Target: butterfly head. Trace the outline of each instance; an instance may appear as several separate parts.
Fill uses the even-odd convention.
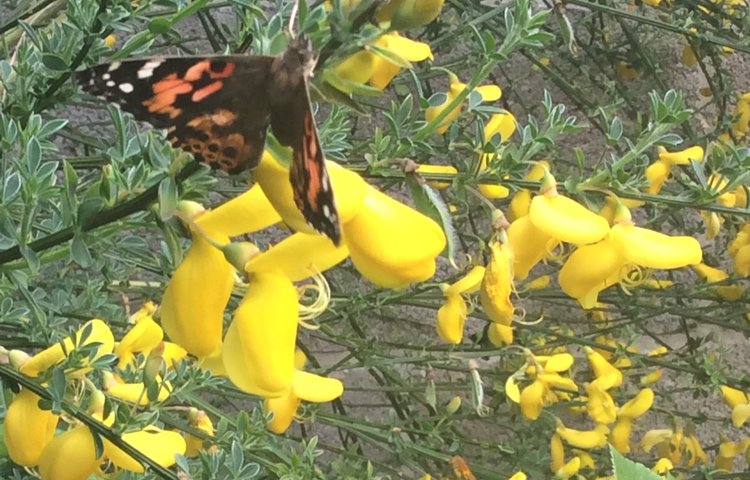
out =
[[[287,71],[301,71],[306,79],[312,78],[314,69],[316,65],[317,59],[314,54],[312,48],[312,43],[309,38],[302,34],[291,40],[285,52],[280,57],[283,63],[283,68]]]

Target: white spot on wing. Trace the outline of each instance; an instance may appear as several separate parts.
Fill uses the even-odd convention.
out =
[[[122,62],[116,61],[110,64],[107,71],[110,72],[117,70],[120,67],[121,63]]]
[[[110,80],[106,82],[106,86],[109,87],[113,87],[117,84],[112,80]]]
[[[105,73],[102,75],[102,79],[105,80],[110,80],[111,78],[111,77],[110,73]]]
[[[326,218],[331,218],[331,213],[330,209],[328,205],[323,205],[323,213]]]
[[[123,83],[119,85],[119,88],[122,92],[127,93],[132,93],[134,89],[133,85],[129,83]]]
[[[161,65],[162,60],[150,60],[143,65],[137,72],[137,77],[140,79],[150,78],[153,74],[154,69]]]

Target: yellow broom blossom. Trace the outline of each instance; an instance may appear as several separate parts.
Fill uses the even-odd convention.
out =
[[[480,301],[485,312],[492,321],[508,326],[512,324],[514,308],[510,298],[513,287],[512,282],[513,278],[512,267],[513,258],[510,247],[507,243],[493,242],[490,246],[491,258],[485,270],[480,290]]]
[[[452,72],[449,76],[450,86],[445,101],[439,105],[430,107],[426,109],[425,114],[426,121],[429,122],[438,117],[448,106],[455,99],[466,89],[467,85],[461,82]],[[483,101],[489,102],[499,100],[502,93],[500,87],[496,85],[486,85],[478,87],[474,90],[481,95]],[[450,125],[459,115],[462,105],[460,104],[454,108],[445,116],[435,130],[441,134],[445,133],[448,129]]]
[[[45,447],[53,438],[60,416],[49,410],[42,410],[39,406],[40,397],[24,387],[13,399],[7,409],[4,420],[3,433],[4,444],[9,457],[17,464],[28,467],[36,466]]]

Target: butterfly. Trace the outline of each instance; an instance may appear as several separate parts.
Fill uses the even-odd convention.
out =
[[[78,73],[76,77],[85,90],[119,104],[122,109],[158,128],[166,128],[169,141],[211,167],[233,173],[254,168],[261,160],[269,124],[279,143],[292,148],[293,152],[289,175],[295,203],[308,224],[338,245],[341,238],[340,225],[334,196],[311,109],[308,87],[315,64],[310,41],[302,35],[290,41],[287,50],[277,57],[242,55],[194,57],[158,57],[136,60],[118,61],[93,67]]]

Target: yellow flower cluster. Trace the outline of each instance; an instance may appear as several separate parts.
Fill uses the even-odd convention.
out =
[[[341,381],[302,371],[303,362],[295,361],[296,336],[300,318],[299,293],[294,283],[316,275],[349,258],[363,276],[379,286],[397,288],[428,279],[435,273],[436,258],[445,247],[446,239],[441,227],[431,219],[382,193],[366,183],[359,175],[329,162],[329,171],[336,197],[344,200],[339,209],[344,243],[337,247],[325,237],[315,234],[305,222],[294,203],[287,169],[266,152],[255,172],[257,183],[249,191],[211,211],[203,211],[202,207],[188,205],[185,215],[193,233],[193,243],[165,291],[161,312],[162,325],[168,336],[198,358],[217,375],[225,375],[242,390],[266,398],[266,410],[275,413],[268,427],[279,434],[289,426],[299,401],[328,402],[344,393]],[[298,231],[262,253],[253,246],[231,243],[230,238],[275,224],[281,220]],[[227,330],[223,331],[223,318],[238,270],[249,278],[244,295]],[[319,280],[318,290],[325,300],[325,285]]]
[[[10,361],[22,374],[39,379],[45,387],[52,368],[61,368],[76,394],[68,400],[79,404],[85,396],[89,401],[89,413],[105,427],[114,427],[115,418],[114,411],[104,417],[105,399],[146,407],[152,404],[166,401],[172,391],[169,382],[161,378],[162,372],[169,372],[173,363],[185,357],[188,353],[179,346],[162,341],[163,333],[152,317],[157,308],[149,303],[130,318],[132,327],[117,344],[112,333],[104,321],[96,319],[87,322],[73,335],[31,357],[21,351],[15,350],[8,353]],[[115,470],[144,472],[143,465],[106,438],[103,442],[103,450],[99,451],[89,427],[40,406],[40,396],[25,387],[12,400],[6,414],[3,433],[8,454],[15,463],[30,468],[36,467],[42,480],[84,480],[98,471],[103,462],[109,462]],[[174,464],[176,454],[190,454],[187,449],[190,437],[152,424],[122,433],[119,439],[164,468]],[[99,389],[88,375],[110,355],[117,357],[118,369],[114,372],[102,370],[103,388]],[[214,432],[209,418],[201,411],[203,431]],[[142,372],[141,382],[127,382],[121,375],[134,376],[134,372]],[[191,442],[193,453],[202,447],[202,441],[193,438]],[[67,424],[67,428],[62,426],[61,419]],[[198,416],[199,410],[191,409]]]

